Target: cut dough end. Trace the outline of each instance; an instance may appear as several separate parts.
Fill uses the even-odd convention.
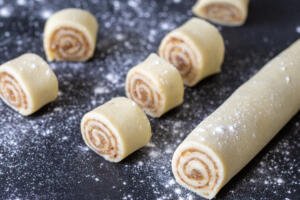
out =
[[[82,136],[85,142],[94,152],[111,162],[119,162],[133,152],[147,144],[151,138],[151,130],[150,123],[143,111],[132,101],[130,99],[119,97],[120,98],[115,98],[84,115],[81,121],[81,130]]]
[[[185,85],[192,87],[208,76],[221,72],[221,66],[223,62],[225,49],[223,39],[217,28],[204,20],[196,18],[192,18],[185,23],[180,27],[172,31],[163,38],[159,48],[159,55],[177,68],[183,78]]]
[[[44,47],[48,60],[51,61],[55,60],[62,61],[86,61],[92,57],[94,53],[98,28],[98,24],[96,18],[92,14],[87,11],[79,9],[64,9],[52,15],[47,21],[45,26],[44,35]]]
[[[190,142],[187,146],[187,143],[177,148],[174,154],[172,161],[172,170],[177,182],[186,188],[206,198],[211,199],[215,196],[220,189],[221,184],[224,180],[224,169],[220,159],[214,151],[206,146],[203,146],[196,143]]]
[[[42,107],[46,104],[56,99],[58,94],[58,81],[56,76],[50,67],[42,58],[35,54],[28,53],[21,56],[12,60],[7,62],[0,66],[0,95],[4,102],[12,108],[18,112],[23,115],[29,115],[33,113]]]
[[[127,75],[126,82],[126,93],[128,97],[134,101],[149,115],[153,117],[159,117],[171,109],[181,104],[182,104],[184,91],[183,81],[178,71],[171,65],[161,58],[155,54],[151,54],[144,62],[138,65],[130,70]]]
[[[193,8],[193,13],[198,16],[209,20],[215,23],[228,26],[239,26],[244,24],[246,20],[248,12],[248,8],[249,0],[221,0],[223,1],[217,0],[201,0],[203,1],[198,1],[194,7]]]

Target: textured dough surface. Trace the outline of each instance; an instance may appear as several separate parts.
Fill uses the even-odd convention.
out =
[[[206,77],[213,74],[220,72],[222,63],[223,63],[225,50],[223,38],[217,28],[204,20],[196,18],[192,18],[180,27],[172,31],[164,37],[159,48],[159,55],[172,64],[179,70],[184,80],[184,83],[188,86],[193,86]]]
[[[150,123],[144,113],[135,102],[123,97],[119,97],[113,99],[84,115],[81,122],[81,130],[82,136],[86,144],[95,152],[109,161],[114,162],[118,162],[120,161],[138,149],[146,145],[151,140],[151,130]]]
[[[244,24],[247,18],[248,12],[248,10],[249,0],[198,0],[198,1],[193,8],[193,13],[198,16],[209,20],[218,24],[229,26],[239,26]]]
[[[57,60],[76,61],[85,61],[92,57],[94,53],[96,42],[98,28],[98,24],[96,18],[92,14],[87,11],[79,9],[72,8],[68,8],[60,11],[54,14],[47,20],[44,31],[44,47],[47,57],[49,61]]]
[[[56,99],[58,94],[58,81],[54,73],[46,62],[42,58],[35,54],[28,53],[9,61],[5,63],[0,66],[0,95],[3,100],[11,107],[23,115],[29,115],[33,113],[38,110],[46,104]]]
[[[151,54],[146,60],[130,70],[127,75],[126,82],[126,93],[129,98],[133,100],[148,114],[153,117],[159,117],[168,111],[178,106],[183,103],[184,89],[184,84],[179,72],[176,69],[176,68],[155,54]]]
[[[268,63],[253,77],[234,92],[220,107],[197,126],[178,147],[173,155],[172,164],[172,168],[175,178],[180,184],[202,196],[208,198],[213,198],[224,185],[248,163],[280,130],[300,109],[300,39]]]

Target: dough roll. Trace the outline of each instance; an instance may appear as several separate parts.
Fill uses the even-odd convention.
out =
[[[239,26],[245,23],[248,14],[248,10],[249,0],[199,0],[193,8],[193,13],[198,16],[209,20],[218,24],[229,26]]]
[[[29,115],[33,113],[38,110],[46,104],[56,99],[58,94],[58,82],[56,76],[49,66],[42,58],[37,55],[28,53],[21,56],[5,63],[0,66],[0,95],[4,102],[12,108],[18,112],[23,115]]]
[[[54,14],[47,20],[44,31],[44,47],[47,57],[49,61],[57,60],[60,61],[85,61],[92,57],[94,53],[96,41],[98,26],[97,20],[92,14],[85,10],[69,8],[60,11]]]
[[[129,98],[133,100],[149,115],[153,117],[159,117],[171,109],[183,103],[184,89],[184,84],[179,72],[176,69],[176,68],[155,54],[151,54],[145,61],[130,70],[127,75],[126,82],[126,93]]]
[[[117,97],[99,107],[84,115],[81,122],[81,132],[84,140],[87,145],[88,146],[99,155],[111,162],[119,162],[133,152],[147,144],[151,138],[151,129],[150,124],[144,112],[131,100],[123,97]]]
[[[223,38],[217,28],[202,19],[192,18],[180,27],[167,34],[160,44],[159,51],[160,56],[172,64],[178,69],[184,80],[184,83],[188,86],[193,86],[206,77],[213,74],[220,72],[222,63],[223,63],[225,50]]]
[[[224,185],[248,163],[279,131],[300,109],[300,39],[282,53],[268,63],[253,77],[234,92],[220,107],[197,126],[178,147],[173,155],[172,164],[172,169],[175,177],[178,183],[204,197],[209,199],[213,198]]]

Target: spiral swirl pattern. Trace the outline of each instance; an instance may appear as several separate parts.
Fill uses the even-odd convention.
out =
[[[236,23],[242,21],[242,17],[240,11],[234,6],[229,4],[223,3],[222,4],[218,3],[213,3],[208,5],[207,5],[204,10],[208,18],[211,19],[217,20],[221,22],[234,23]]]
[[[201,191],[202,195],[209,196],[210,192],[214,190],[219,184],[220,180],[219,170],[217,165],[215,161],[208,154],[201,150],[194,148],[190,148],[181,152],[179,156],[175,162],[177,176],[180,180],[182,182],[189,187],[194,190]]]
[[[12,76],[9,74],[5,72],[2,72],[0,75],[0,95],[4,100],[6,102],[15,109],[18,110],[23,109],[27,109],[28,107],[27,99],[25,94],[23,90],[16,79]]]
[[[161,103],[161,95],[155,90],[154,86],[150,80],[146,77],[143,75],[139,73],[134,73],[130,76],[129,76],[126,82],[126,86],[127,96],[133,100],[134,101],[147,112],[154,115],[159,111]]]
[[[194,68],[197,64],[196,61],[195,56],[192,49],[182,40],[178,38],[172,37],[161,47],[160,54],[163,58],[175,66],[178,70],[185,81],[186,82],[192,81],[194,77]]]
[[[51,38],[51,43],[50,48],[53,53],[54,53],[55,57],[55,59],[60,60],[79,61],[87,59],[88,54],[90,50],[90,46],[88,41],[83,33],[73,28],[67,27],[61,27],[54,31],[54,32]]]
[[[88,119],[84,124],[83,129],[83,135],[84,139],[90,147],[91,148],[100,155],[106,157],[108,157],[112,159],[116,159],[117,158],[119,154],[118,149],[118,143],[117,139],[114,134],[106,125],[101,122],[97,120],[92,119]]]

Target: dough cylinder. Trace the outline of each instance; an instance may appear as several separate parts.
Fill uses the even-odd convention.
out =
[[[127,75],[126,82],[125,84],[127,97],[133,100],[149,115],[153,117],[159,117],[168,111],[178,106],[183,103],[184,89],[184,84],[179,72],[176,69],[176,68],[155,54],[151,54],[146,60],[130,70]]]
[[[300,40],[298,40],[283,52],[269,62],[254,76],[248,81],[236,90],[220,107],[197,126],[178,147],[173,155],[172,164],[172,171],[178,183],[187,188],[204,197],[209,199],[213,198],[224,185],[248,163],[280,130],[300,109]]]
[[[48,103],[55,100],[58,94],[58,81],[55,74],[46,62],[42,58],[35,54],[27,53],[5,63],[0,66],[0,96],[6,104],[23,115],[29,115],[35,112]]]
[[[150,124],[144,112],[131,100],[123,97],[119,97],[113,99],[84,115],[81,122],[81,130],[82,136],[87,146],[91,148],[92,150],[105,159],[112,162],[118,162],[120,161],[138,149],[146,145],[150,140],[152,134]]]
[[[172,31],[164,37],[159,48],[159,55],[166,60],[175,66],[183,77],[184,83],[188,86],[193,86],[206,77],[213,74],[220,72],[222,63],[223,63],[225,50],[223,38],[217,28],[204,20],[196,18],[192,18],[180,27]]]
[[[249,0],[198,0],[198,1],[193,8],[193,13],[197,16],[207,19],[215,23],[227,26],[239,26],[244,24],[247,18],[248,12],[248,10]]]
[[[85,10],[72,8],[67,8],[69,9],[64,9],[53,14],[47,21],[44,30],[44,49],[48,60],[51,61],[55,60],[62,61],[85,61],[89,59],[93,56],[96,44],[97,33],[98,29],[98,24],[96,18],[92,14]]]

